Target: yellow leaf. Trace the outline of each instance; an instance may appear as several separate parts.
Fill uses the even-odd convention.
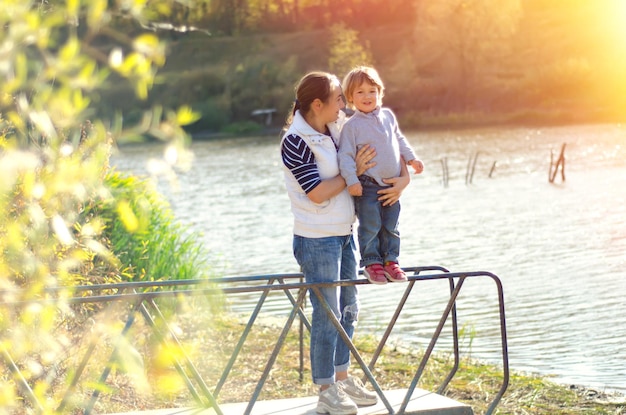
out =
[[[117,205],[117,210],[119,217],[127,231],[132,232],[130,233],[136,232],[139,227],[139,222],[131,207],[127,201],[121,200]]]
[[[149,34],[144,34],[139,36],[135,39],[133,43],[135,50],[143,54],[147,55],[151,55],[158,49],[159,45],[159,40],[157,36]]]
[[[28,75],[28,68],[26,56],[22,53],[17,53],[15,60],[15,75],[20,86],[25,83]]]
[[[73,36],[61,49],[59,54],[59,58],[63,61],[68,62],[72,60],[76,57],[79,52],[80,46],[78,40]]]
[[[177,116],[177,120],[178,124],[182,126],[190,124],[200,119],[200,113],[194,112],[191,108],[187,106],[182,106],[178,111]]]
[[[79,6],[79,1],[77,0],[67,0],[67,15],[73,17],[71,18],[76,18],[78,14]]]
[[[104,15],[107,9],[108,5],[107,0],[91,0],[88,2],[89,7],[88,12],[88,23],[89,27],[97,27],[105,21],[105,17],[109,17]]]
[[[82,91],[78,89],[74,91],[72,99],[72,103],[74,108],[78,111],[83,111],[89,106],[90,102],[89,98],[84,96],[82,93]]]
[[[138,97],[143,100],[147,98],[148,94],[148,87],[147,83],[141,80],[136,83],[135,90]]]

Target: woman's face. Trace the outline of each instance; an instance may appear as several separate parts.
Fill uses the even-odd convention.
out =
[[[325,124],[333,122],[337,120],[339,116],[339,112],[345,107],[342,90],[340,84],[337,82],[333,82],[331,85],[329,99],[323,104],[320,116],[324,121]]]

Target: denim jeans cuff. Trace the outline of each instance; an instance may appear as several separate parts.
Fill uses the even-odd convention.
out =
[[[334,377],[335,376],[328,378],[315,378],[313,379],[313,383],[317,385],[331,385],[336,382]]]
[[[344,364],[336,366],[335,367],[335,372],[338,372],[347,371],[350,366],[350,362],[349,361]]]

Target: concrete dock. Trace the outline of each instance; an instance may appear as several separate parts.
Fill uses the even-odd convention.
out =
[[[470,406],[432,392],[416,388],[403,415],[473,415],[473,411]],[[257,401],[252,410],[251,415],[316,415],[317,396],[312,397],[295,398],[266,401]],[[211,408],[207,409],[189,408],[173,408],[127,413],[122,415],[215,415],[216,411]],[[395,412],[399,409],[406,395],[407,389],[384,391],[384,393]],[[242,415],[246,410],[248,402],[223,404],[219,406],[224,415]],[[377,404],[373,406],[359,408],[358,415],[387,415],[391,414],[380,400]]]

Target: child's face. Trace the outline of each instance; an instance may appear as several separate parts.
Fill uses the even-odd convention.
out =
[[[361,112],[368,113],[376,109],[379,104],[379,92],[378,87],[365,81],[360,85],[354,89],[352,96],[352,102],[355,107]]]

